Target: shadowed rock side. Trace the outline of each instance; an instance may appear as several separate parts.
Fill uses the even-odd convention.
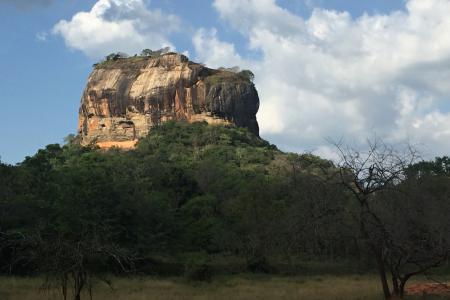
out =
[[[90,76],[82,98],[80,107],[78,131],[82,138],[82,145],[95,144],[103,148],[115,147],[133,148],[138,139],[147,135],[152,126],[170,120],[184,120],[190,122],[205,121],[211,124],[234,124],[238,126],[247,128],[257,136],[259,131],[256,115],[259,105],[259,100],[257,92],[252,82],[240,74],[227,71],[210,69],[198,64],[189,61],[186,56],[175,53],[169,53],[158,57],[135,57],[104,62],[96,66]]]

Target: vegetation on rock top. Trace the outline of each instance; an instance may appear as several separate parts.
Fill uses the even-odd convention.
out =
[[[93,65],[96,69],[111,68],[121,68],[125,67],[132,68],[140,68],[145,66],[145,62],[149,60],[158,58],[164,55],[176,54],[175,52],[171,52],[169,47],[154,51],[149,49],[144,49],[139,55],[129,56],[125,53],[120,52],[108,54],[105,59]],[[210,69],[211,73],[210,75],[206,77],[206,81],[210,84],[217,84],[223,82],[240,82],[244,81],[251,82],[254,80],[254,74],[249,70],[242,70],[238,67],[227,68],[221,67],[216,70]],[[198,66],[202,66],[201,64],[189,61],[184,55],[180,54],[188,62],[192,65]]]

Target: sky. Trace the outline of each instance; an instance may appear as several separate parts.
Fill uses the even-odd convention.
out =
[[[425,157],[450,155],[450,0],[139,0],[0,0],[0,109],[2,120],[0,128],[0,161],[15,164],[50,143],[62,143],[65,136],[76,131],[79,104],[82,93],[93,64],[112,52],[138,53],[145,48],[157,49],[167,46],[211,67],[236,66],[253,71],[260,100],[258,118],[261,136],[285,151],[309,152],[329,158],[335,155],[329,141],[344,138],[362,146],[367,138],[377,136],[392,144],[409,143],[418,146]]]

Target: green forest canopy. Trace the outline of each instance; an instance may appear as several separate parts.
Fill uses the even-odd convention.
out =
[[[310,154],[285,153],[244,129],[231,126],[213,126],[202,123],[192,124],[169,122],[151,129],[150,135],[139,142],[136,150],[124,151],[113,149],[106,151],[80,146],[73,141],[63,146],[57,144],[49,145],[16,166],[0,164],[0,272],[8,274],[44,274],[62,279],[72,272],[91,274],[131,271],[165,274],[187,274],[195,278],[203,278],[218,272],[274,272],[291,273],[306,272],[296,262],[352,260],[352,267],[371,268],[371,259],[359,237],[359,228],[352,212],[359,211],[349,191],[339,183],[339,169],[331,162]],[[404,231],[411,231],[410,226],[424,225],[423,230],[427,232],[426,222],[431,219],[445,229],[449,222],[439,217],[441,212],[450,212],[449,158],[444,157],[410,166],[404,186],[415,190],[415,198],[407,198],[411,206],[426,207],[431,213],[411,216],[404,213],[404,200],[392,201],[389,207],[375,206],[388,225],[391,219],[415,217],[404,221]],[[421,237],[401,236],[409,241]],[[224,262],[220,267],[214,269],[214,263]],[[448,236],[440,236],[442,243]]]

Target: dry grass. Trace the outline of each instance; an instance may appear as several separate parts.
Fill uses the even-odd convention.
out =
[[[279,299],[301,299],[314,300],[318,299],[339,300],[362,299],[360,300],[382,299],[377,278],[373,276],[359,276],[285,277],[277,277],[248,275],[217,278],[209,283],[189,283],[182,279],[159,279],[146,277],[129,279],[117,278],[113,280],[114,290],[99,282],[94,288],[94,300],[104,300],[108,299],[121,300],[136,300],[153,299],[158,300],[205,299],[237,299],[256,299],[260,300]],[[56,289],[48,292],[38,290],[42,282],[39,278],[26,279],[22,278],[0,278],[0,300],[36,300],[61,299]],[[87,294],[84,299],[89,299]]]

